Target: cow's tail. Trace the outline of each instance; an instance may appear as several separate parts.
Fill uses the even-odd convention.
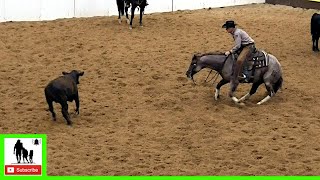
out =
[[[275,93],[280,89],[282,88],[283,80],[282,75],[278,80],[273,86],[273,89]]]
[[[117,0],[118,11],[122,14],[120,15],[124,15],[125,4],[124,0]]]

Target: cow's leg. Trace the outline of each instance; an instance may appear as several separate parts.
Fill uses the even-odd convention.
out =
[[[46,99],[49,107],[49,111],[50,111],[52,115],[52,118],[55,122],[56,120],[56,115],[53,108],[53,101],[51,100],[50,99],[46,93]]]
[[[67,101],[65,101],[61,103],[62,111],[61,109],[63,116],[67,122],[68,125],[71,125],[72,124],[70,118],[68,111],[68,106]]]
[[[250,96],[251,96],[256,93],[256,92],[258,88],[263,82],[261,81],[254,83],[253,84],[249,93],[248,93],[239,99],[239,102],[244,101],[250,98]]]
[[[75,109],[76,114],[79,114],[79,107],[80,105],[78,93],[75,95],[76,111]]]
[[[316,46],[316,51],[319,51],[318,43],[319,41],[319,37],[320,35],[317,35],[316,39],[315,48]]]
[[[53,108],[53,102],[51,101],[49,102],[48,103],[49,107],[49,111],[52,113],[52,117],[53,121],[56,121],[56,115]]]
[[[315,34],[313,34],[312,36],[312,40],[313,46],[312,44],[313,48],[312,46],[313,51],[319,51],[318,44],[319,39],[319,35]]]
[[[217,84],[215,92],[215,100],[219,100],[218,99],[220,95],[220,88],[224,85],[228,83],[230,81],[228,81],[224,79],[223,79]]]
[[[133,20],[134,18],[134,14],[136,6],[137,5],[133,5],[132,3],[131,14],[130,27],[128,28],[132,29]]]
[[[315,51],[315,35],[312,35],[312,50]]]

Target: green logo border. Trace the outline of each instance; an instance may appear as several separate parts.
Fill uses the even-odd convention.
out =
[[[4,173],[4,161],[5,157],[4,150],[4,143],[5,138],[42,138],[42,175],[40,176],[27,176],[29,175],[23,176],[24,177],[22,178],[29,177],[32,179],[42,177],[46,177],[47,175],[47,135],[45,134],[0,134],[0,142],[1,140],[0,147],[0,160],[1,164],[0,167],[0,177],[11,178],[10,176],[5,176]],[[13,176],[11,177],[17,178],[22,177],[22,176]]]

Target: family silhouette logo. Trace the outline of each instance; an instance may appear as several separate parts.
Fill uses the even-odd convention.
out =
[[[42,176],[45,168],[46,162],[46,142],[46,135],[39,135],[35,134],[29,135],[24,134],[20,135],[1,135],[3,136],[4,170],[4,176]]]

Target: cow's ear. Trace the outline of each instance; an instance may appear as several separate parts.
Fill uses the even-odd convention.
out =
[[[83,70],[82,72],[79,72],[79,76],[83,76],[84,74]]]
[[[64,75],[70,74],[68,73],[64,71],[61,73]]]

